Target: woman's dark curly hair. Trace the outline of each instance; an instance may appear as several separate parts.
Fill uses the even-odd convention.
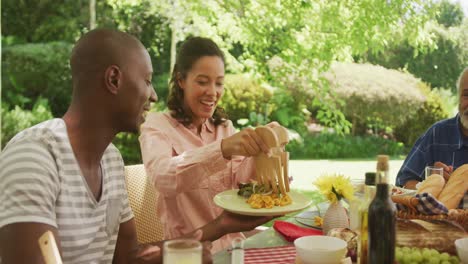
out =
[[[216,44],[211,39],[199,37],[191,37],[185,41],[179,49],[174,67],[172,73],[169,85],[169,94],[167,104],[171,114],[171,116],[180,122],[185,126],[187,126],[191,124],[193,120],[193,114],[190,109],[184,109],[184,95],[183,90],[179,85],[178,78],[186,79],[187,73],[191,70],[196,61],[202,57],[207,56],[216,56],[222,59],[222,60],[225,65],[225,59],[224,54]],[[228,118],[223,108],[217,106],[213,114],[214,124],[217,125],[224,123]]]

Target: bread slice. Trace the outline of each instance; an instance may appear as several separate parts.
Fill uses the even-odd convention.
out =
[[[424,181],[422,183],[417,192],[418,194],[421,193],[430,193],[434,198],[438,198],[443,189],[445,185],[445,181],[443,177],[443,176],[436,174],[432,174]]]
[[[449,178],[445,186],[437,199],[444,204],[449,210],[457,208],[460,202],[463,198],[465,194],[468,190],[468,164],[465,164],[454,171]]]

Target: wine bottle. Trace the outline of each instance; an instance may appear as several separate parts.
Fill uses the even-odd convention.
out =
[[[376,181],[377,191],[375,197],[370,204],[368,212],[368,263],[373,264],[393,264],[395,257],[395,246],[396,232],[395,228],[396,220],[396,208],[389,195],[388,174],[389,170],[388,161],[389,157],[385,155],[378,155],[377,172],[377,177]]]

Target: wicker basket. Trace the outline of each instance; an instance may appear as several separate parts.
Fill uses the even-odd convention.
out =
[[[405,197],[392,197],[392,200],[396,203],[402,204],[402,205],[406,206],[407,210],[398,210],[397,217],[404,219],[409,219],[432,220],[445,220],[452,221],[460,225],[464,230],[468,232],[468,209],[453,209],[449,210],[448,214],[428,215],[422,214],[417,211],[416,206],[419,202],[417,198],[409,196]]]
[[[449,211],[449,214],[430,215],[426,215],[419,213],[412,212],[400,210],[396,213],[398,218],[407,219],[431,220],[447,220],[452,221],[458,224],[462,227],[463,227],[465,231],[468,231],[468,210],[464,209],[453,209]]]

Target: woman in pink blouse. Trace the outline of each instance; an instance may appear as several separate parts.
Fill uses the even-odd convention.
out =
[[[254,176],[253,159],[245,157],[254,156],[261,151],[268,153],[268,148],[252,129],[245,129],[236,133],[232,123],[217,105],[224,92],[223,82],[225,61],[223,53],[213,41],[205,38],[196,37],[187,40],[180,48],[171,77],[168,103],[169,113],[150,113],[141,128],[140,144],[147,173],[160,194],[157,209],[165,228],[166,239],[178,237],[202,226],[216,218],[223,210],[214,204],[213,198],[216,194],[225,190],[236,188],[238,182],[245,182]],[[227,247],[233,238],[244,236],[240,233],[230,233],[213,242],[213,253]]]

